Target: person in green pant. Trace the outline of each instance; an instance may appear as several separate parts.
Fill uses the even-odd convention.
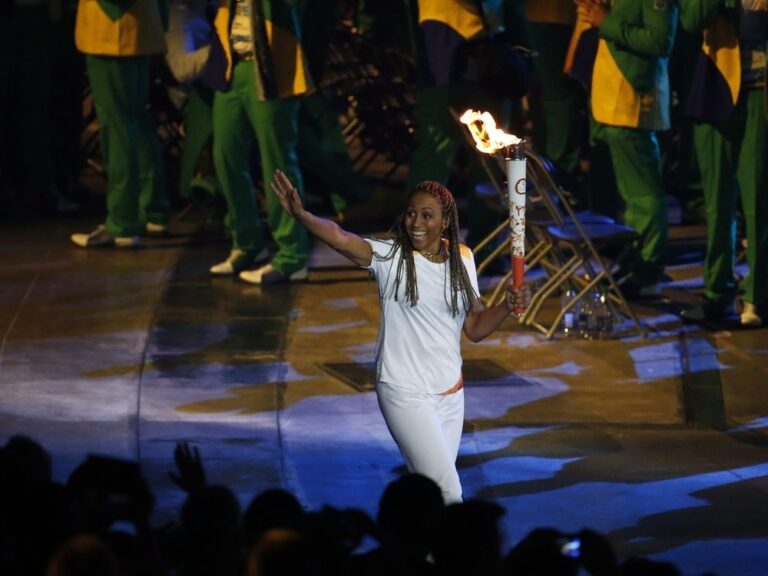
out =
[[[610,5],[594,0],[577,0],[579,17],[599,29],[599,41],[592,74],[591,109],[596,125],[593,138],[605,142],[610,152],[619,192],[625,205],[624,221],[640,235],[624,266],[628,273],[624,278],[623,289],[628,297],[646,297],[659,295],[668,235],[668,225],[657,132],[670,128],[670,94],[667,67],[677,26],[678,8],[675,0],[614,0]]]
[[[213,105],[213,152],[215,169],[227,204],[226,224],[232,236],[232,248],[226,260],[210,268],[212,275],[238,275],[242,280],[257,284],[270,284],[303,281],[308,277],[307,261],[310,244],[306,230],[284,212],[268,186],[276,169],[287,173],[297,189],[303,190],[296,149],[298,140],[297,118],[301,101],[298,96],[311,92],[313,87],[299,36],[299,18],[293,2],[286,0],[220,0],[214,20],[215,33],[208,65],[203,78],[215,91]],[[259,210],[249,172],[250,150],[255,137],[258,146],[266,195],[267,221],[278,250],[270,260],[259,216]],[[261,265],[252,271],[247,269],[256,264]]]
[[[467,108],[490,110],[500,126],[506,122],[506,106],[494,98],[467,73],[458,78],[457,63],[470,42],[486,36],[490,33],[483,2],[457,0],[419,0],[417,4],[419,29],[423,47],[419,60],[420,76],[423,80],[417,91],[414,113],[416,125],[416,147],[411,156],[405,190],[413,190],[418,183],[427,179],[433,179],[446,184],[456,161],[456,153],[464,142],[461,125],[451,114],[451,109],[460,114]]]
[[[465,130],[451,112],[459,114],[469,108],[491,112],[499,127],[513,133],[521,128],[519,120],[519,98],[513,100],[480,78],[483,64],[472,53],[473,45],[493,34],[504,32],[507,37],[522,46],[529,46],[528,30],[521,0],[507,0],[497,2],[474,0],[418,0],[418,27],[422,50],[418,64],[421,81],[417,91],[414,112],[416,145],[410,157],[405,189],[412,190],[419,182],[430,179],[447,184],[457,164],[457,154],[466,141]],[[476,245],[501,222],[503,212],[497,202],[489,204],[476,193],[477,185],[488,179],[477,161],[469,166],[468,215],[467,244]],[[490,245],[475,255],[481,262],[494,248]],[[526,90],[521,85],[521,95]]]
[[[736,235],[736,197],[740,194],[746,229],[748,274],[738,286],[743,292],[743,305],[739,320],[742,327],[760,327],[766,318],[768,299],[768,126],[764,93],[766,86],[766,41],[768,37],[768,9],[766,0],[682,0],[681,21],[686,30],[703,33],[703,42],[686,111],[695,120],[694,137],[702,177],[707,224],[707,249],[704,264],[704,303],[681,312],[683,319],[695,322],[719,320],[732,313],[737,287],[734,274]]]
[[[570,37],[576,20],[576,8],[572,0],[526,0],[524,4],[533,46],[538,56],[533,59],[537,81],[537,95],[529,99],[533,124],[533,139],[535,147],[553,163],[566,189],[581,197],[581,183],[583,177],[580,171],[581,134],[587,129],[580,124],[579,106],[583,101],[579,84],[564,72]]]
[[[194,188],[203,188],[207,193],[215,194],[218,188],[215,175],[201,173],[213,171],[205,164],[211,164],[206,153],[210,146],[212,127],[213,90],[199,82],[209,59],[211,38],[213,30],[207,11],[218,6],[211,0],[172,0],[169,6],[169,22],[166,40],[168,47],[165,58],[168,68],[179,84],[183,96],[184,128],[184,138],[179,168],[179,191],[182,198],[192,199]]]
[[[146,106],[149,93],[150,57],[165,50],[164,30],[167,16],[166,0],[80,0],[76,20],[75,36],[77,48],[86,55],[86,66],[99,125],[99,133],[108,182],[107,193],[107,216],[105,224],[88,234],[73,234],[70,239],[80,247],[96,247],[107,246],[128,247],[137,246],[139,232],[161,233],[166,231],[169,217],[169,201],[165,190],[161,150],[153,119]]]
[[[297,147],[301,168],[309,184],[309,190],[314,183],[316,195],[327,196],[338,220],[343,220],[345,212],[350,204],[361,203],[369,199],[373,192],[371,183],[355,171],[339,121],[339,112],[330,93],[324,89],[327,58],[334,31],[344,13],[345,6],[338,0],[315,0],[304,4],[302,12],[302,43],[306,52],[311,76],[318,89],[303,98],[299,114],[299,139]]]

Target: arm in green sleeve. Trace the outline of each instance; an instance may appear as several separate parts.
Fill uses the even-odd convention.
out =
[[[600,28],[600,37],[613,42],[623,48],[641,55],[664,57],[671,53],[677,21],[677,11],[674,0],[668,0],[667,6],[662,9],[653,8],[656,0],[642,0],[643,4],[642,22],[629,22],[613,11],[608,14]]]
[[[681,0],[681,22],[683,29],[689,32],[699,32],[705,28],[717,12],[719,8],[725,4],[722,0]]]

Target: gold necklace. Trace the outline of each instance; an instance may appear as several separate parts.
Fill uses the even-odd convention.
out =
[[[426,258],[429,262],[441,263],[444,257],[442,245],[437,252],[430,252],[426,250],[419,250],[419,253]]]

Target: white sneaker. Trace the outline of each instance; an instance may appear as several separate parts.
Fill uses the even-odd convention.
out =
[[[281,284],[306,281],[308,277],[308,268],[306,266],[290,274],[286,274],[274,268],[271,263],[269,263],[255,270],[244,271],[239,274],[240,279],[253,284],[263,285],[274,284]]]
[[[71,235],[72,242],[81,247],[87,248],[90,247],[107,247],[132,248],[139,245],[139,240],[138,236],[115,237],[108,232],[102,224],[89,234],[79,233]]]
[[[262,249],[255,257],[252,253],[234,247],[226,260],[211,267],[209,272],[213,275],[223,276],[224,275],[234,275],[244,270],[254,263],[266,260],[269,254],[266,248]]]
[[[742,311],[740,315],[740,324],[744,327],[761,327],[763,323],[761,316],[757,312],[756,306],[752,303],[744,302]]]

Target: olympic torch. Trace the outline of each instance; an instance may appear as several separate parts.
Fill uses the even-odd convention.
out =
[[[526,170],[525,141],[496,127],[495,121],[490,113],[476,111],[469,109],[462,114],[460,121],[467,126],[476,144],[476,148],[484,153],[494,155],[501,151],[503,155],[507,186],[510,221],[510,240],[513,286],[518,287],[524,283],[525,261],[525,218],[526,196]],[[526,310],[518,308],[517,313],[521,314]]]
[[[510,240],[512,260],[513,286],[518,287],[524,283],[525,261],[525,220],[526,198],[526,172],[525,141],[523,140],[518,143],[504,148],[504,155],[509,203],[510,225]],[[521,308],[515,311],[521,315],[526,309]]]

